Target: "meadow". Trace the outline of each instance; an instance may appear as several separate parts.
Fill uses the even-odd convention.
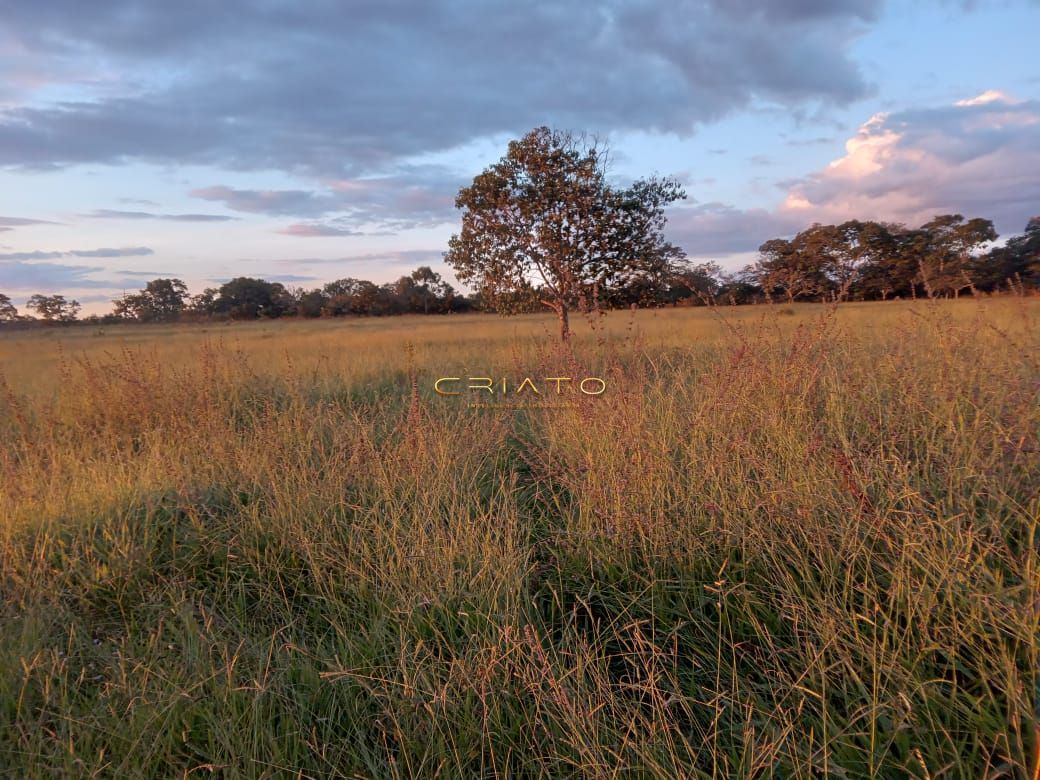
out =
[[[465,315],[212,325],[81,327],[0,333],[0,771],[14,777],[655,777],[1037,778],[1040,774],[1040,298],[1009,298],[627,311],[576,319],[572,346],[560,346],[550,317]],[[571,394],[553,408],[518,408],[517,397],[439,396],[432,387],[439,376],[603,377],[603,395]]]

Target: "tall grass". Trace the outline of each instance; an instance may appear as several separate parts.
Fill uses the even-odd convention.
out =
[[[471,317],[197,328],[78,330],[0,338],[0,591],[0,766],[14,776],[427,777],[1036,777],[1040,736],[1040,338],[1036,301],[995,300],[612,314],[579,325],[572,353],[555,345],[548,320]],[[439,376],[604,376],[608,392],[548,409],[469,408],[469,396],[437,397],[431,383]]]

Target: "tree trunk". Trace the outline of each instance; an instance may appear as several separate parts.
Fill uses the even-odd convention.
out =
[[[560,333],[562,342],[568,342],[570,337],[568,310],[566,303],[561,301],[557,311],[560,324]]]

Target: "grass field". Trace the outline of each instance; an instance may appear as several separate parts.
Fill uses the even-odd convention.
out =
[[[86,327],[0,334],[0,771],[15,777],[966,777],[1036,778],[1040,738],[1040,299],[1015,299],[620,312],[577,324],[572,352],[558,346],[548,317],[459,316],[165,327]],[[565,395],[555,408],[514,408],[521,397],[437,396],[432,383],[438,376],[603,377],[602,396]]]

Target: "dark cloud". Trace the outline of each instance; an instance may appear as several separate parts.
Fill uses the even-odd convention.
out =
[[[147,247],[125,247],[123,248],[103,248],[88,250],[71,250],[65,253],[71,256],[89,258],[107,258],[124,257],[143,256],[155,254],[153,250]]]
[[[317,223],[294,223],[276,232],[286,235],[301,237],[337,237],[365,235],[361,232],[329,224]]]
[[[44,220],[24,218],[10,217],[0,216],[0,232],[7,232],[12,230],[17,227],[40,225],[54,225],[59,223]]]
[[[94,219],[154,220],[185,222],[221,222],[232,221],[238,219],[232,216],[205,214],[165,214],[140,211],[128,211],[104,209],[98,209],[82,216]]]
[[[117,290],[121,288],[138,289],[141,285],[141,278],[111,278],[105,279],[91,278],[97,274],[112,272],[100,267],[72,265],[47,262],[25,262],[17,259],[9,260],[10,255],[0,256],[0,288],[9,291],[22,291],[30,293],[57,292],[86,289],[100,289]]]
[[[56,259],[65,256],[66,252],[52,251],[38,251],[19,252],[0,254],[0,262],[9,261],[30,261]]]
[[[147,247],[126,247],[124,248],[104,248],[85,250],[48,251],[15,252],[15,253],[0,254],[0,262],[9,261],[29,261],[55,259],[63,257],[104,258],[143,256],[155,254],[153,250]]]
[[[76,163],[148,162],[211,165],[244,170],[278,170],[322,176],[353,176],[389,170],[404,157],[446,149],[499,133],[517,134],[542,123],[603,132],[635,130],[683,133],[763,99],[789,105],[804,103],[847,104],[871,91],[849,54],[851,40],[876,16],[881,0],[785,0],[781,2],[616,0],[605,4],[570,1],[361,0],[352,4],[189,0],[177,3],[56,0],[43,3],[8,3],[3,11],[5,31],[26,54],[25,70],[84,97],[57,102],[12,102],[0,117],[0,165],[47,168]],[[134,74],[121,82],[99,77],[102,62],[106,73]]]
[[[417,167],[411,166],[393,176],[327,179],[323,191],[297,190],[261,190],[239,189],[218,185],[191,191],[193,196],[222,203],[227,209],[273,216],[296,216],[312,218],[310,222],[293,224],[279,232],[300,237],[357,235],[377,229],[383,233],[418,227],[430,227],[457,219],[453,198],[463,182],[454,174],[435,166]],[[321,217],[329,217],[322,221],[312,221]]]
[[[205,200],[221,202],[229,209],[237,211],[278,216],[291,216],[306,215],[321,216],[336,209],[336,199],[328,194],[321,194],[305,190],[257,190],[237,189],[220,185],[193,190],[190,195]]]

